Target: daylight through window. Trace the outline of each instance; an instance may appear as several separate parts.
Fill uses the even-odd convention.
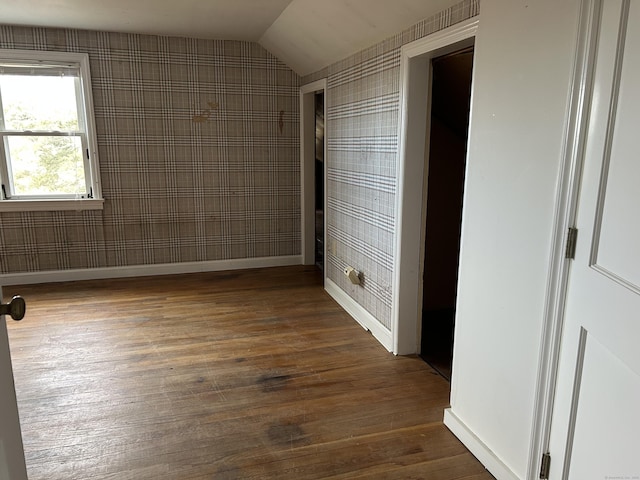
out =
[[[0,174],[2,182],[2,200],[88,199],[98,195],[94,135],[92,131],[93,115],[88,88],[88,57],[83,54],[5,50],[0,50],[0,134],[2,141],[0,152]]]

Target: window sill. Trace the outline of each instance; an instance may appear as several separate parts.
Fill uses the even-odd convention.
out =
[[[103,210],[104,199],[82,199],[80,200],[6,200],[0,201],[0,212],[15,212],[38,211],[72,211],[95,210]]]

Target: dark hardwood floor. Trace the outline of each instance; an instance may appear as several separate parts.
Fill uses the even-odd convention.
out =
[[[21,322],[8,322],[17,393],[30,480],[151,479],[370,479],[492,480],[482,466],[442,424],[443,409],[448,405],[449,384],[418,357],[394,357],[342,310],[322,289],[322,280],[314,267],[286,267],[260,270],[4,287],[5,299],[18,292],[28,300],[27,317]]]

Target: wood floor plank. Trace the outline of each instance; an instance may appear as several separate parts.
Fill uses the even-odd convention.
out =
[[[393,357],[356,323],[323,290],[321,277],[313,267],[287,267],[241,271],[7,287],[4,295],[22,294],[29,305],[24,321],[8,323],[29,480],[264,479],[366,479],[492,480],[489,473],[442,424],[443,409],[448,405],[449,385],[418,357]]]

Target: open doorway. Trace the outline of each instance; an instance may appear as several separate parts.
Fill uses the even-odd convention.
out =
[[[324,138],[325,134],[324,121],[324,92],[318,92],[314,94],[315,106],[315,177],[314,179],[315,201],[315,264],[320,270],[324,270],[324,170]]]
[[[325,206],[326,176],[325,159],[326,145],[325,126],[326,98],[327,80],[323,79],[300,87],[300,109],[301,181],[301,248],[302,264],[307,265],[317,265],[323,272],[324,278],[324,264],[326,243],[325,220],[324,216]]]
[[[453,341],[463,199],[473,59],[473,46],[431,59],[432,71],[429,147],[425,158],[426,194],[424,244],[424,258],[422,304],[421,357],[444,377],[450,381],[453,352]]]
[[[395,259],[396,257],[393,299],[393,353],[400,355],[421,353],[423,280],[425,237],[426,174],[428,167],[426,160],[430,146],[432,91],[432,60],[473,46],[479,22],[479,18],[472,18],[403,46],[401,50],[400,69],[401,101],[399,143],[398,189],[396,210],[397,214]]]

